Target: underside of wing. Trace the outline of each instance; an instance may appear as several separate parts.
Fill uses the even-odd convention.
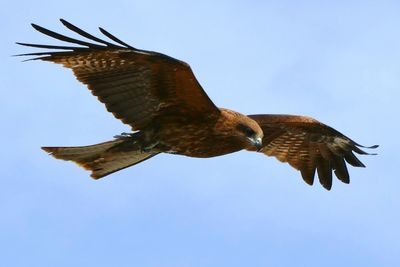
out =
[[[332,170],[338,179],[345,183],[350,183],[349,173],[347,169],[346,162],[355,167],[365,167],[365,165],[357,158],[353,152],[360,154],[368,154],[359,147],[363,147],[344,135],[332,128],[314,119],[305,116],[283,115],[250,115],[249,117],[257,121],[263,130],[264,134],[263,142],[264,146],[261,152],[269,156],[273,156],[282,162],[288,162],[291,166],[300,171],[305,182],[311,185],[313,184],[316,171],[320,182],[329,191],[332,186]],[[375,148],[378,146],[366,147],[369,148]]]
[[[38,31],[53,38],[75,45],[73,46],[63,46],[17,43],[21,45],[38,48],[50,49],[52,51],[23,54],[18,56],[37,56],[32,58],[61,64],[66,67],[72,69],[78,80],[87,85],[91,91],[100,101],[106,105],[107,110],[113,113],[115,117],[132,126],[135,131],[147,126],[154,118],[166,115],[202,117],[218,115],[219,111],[201,87],[188,64],[163,54],[155,52],[136,49],[122,41],[103,29],[99,29],[110,41],[103,40],[84,31],[66,21],[61,19],[62,24],[72,31],[89,40],[84,41],[65,36],[34,24],[31,25]]]

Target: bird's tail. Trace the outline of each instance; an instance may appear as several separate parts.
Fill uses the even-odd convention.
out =
[[[95,179],[101,178],[112,173],[128,167],[137,164],[154,156],[159,153],[151,152],[144,152],[134,140],[124,138],[88,146],[70,147],[42,147],[43,150],[56,158],[74,162],[86,169],[91,171],[91,177]]]

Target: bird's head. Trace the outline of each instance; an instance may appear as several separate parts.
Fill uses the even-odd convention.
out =
[[[224,134],[229,135],[235,138],[235,141],[238,141],[242,145],[244,149],[253,150],[261,150],[263,146],[262,140],[264,135],[262,130],[258,123],[254,120],[249,117],[232,110],[221,108],[221,116],[219,121],[217,124],[217,128],[220,132],[224,132]]]
[[[246,141],[250,146],[251,147],[255,147],[257,151],[261,150],[263,146],[262,140],[263,138],[263,132],[257,122],[246,116],[243,116],[237,123],[235,129],[238,135]]]

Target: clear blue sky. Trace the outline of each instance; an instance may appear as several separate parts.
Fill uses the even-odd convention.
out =
[[[196,1],[80,1],[4,1],[0,2],[1,42],[0,69],[1,113],[0,230],[0,266],[142,266],[230,266],[364,266],[400,266],[400,210],[399,143],[400,31],[400,1]],[[162,155],[98,181],[91,180],[88,173],[70,163],[55,160],[38,148],[44,145],[85,145],[107,140],[129,129],[113,117],[67,69],[46,62],[25,62],[9,55],[33,51],[14,45],[15,41],[56,44],[30,27],[31,22],[65,33],[58,18],[64,18],[94,34],[100,25],[135,47],[162,52],[190,63],[199,81],[217,105],[246,113],[282,113],[310,115],[330,125],[364,145],[380,144],[379,155],[361,157],[367,168],[350,169],[351,185],[345,185],[335,181],[331,192],[327,192],[318,184],[312,187],[305,184],[296,170],[260,154],[243,152],[212,159],[197,159],[168,155]]]

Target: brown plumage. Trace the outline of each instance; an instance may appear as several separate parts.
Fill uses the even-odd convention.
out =
[[[218,156],[242,150],[257,151],[275,157],[300,171],[303,179],[312,186],[316,171],[321,184],[328,190],[332,187],[332,169],[342,182],[349,183],[349,176],[345,162],[357,167],[365,167],[353,153],[367,154],[358,147],[363,147],[330,127],[308,117],[287,115],[252,115],[246,116],[234,111],[216,107],[204,91],[194,75],[188,64],[163,54],[137,49],[125,43],[101,28],[100,31],[112,41],[101,40],[64,20],[60,20],[67,28],[92,41],[88,42],[75,39],[56,33],[34,24],[31,25],[40,32],[56,39],[74,44],[76,46],[60,46],[17,43],[24,46],[60,50],[26,54],[22,56],[39,56],[34,58],[60,64],[72,70],[76,77],[90,89],[114,116],[132,127],[132,133],[116,136],[115,140],[90,146],[78,147],[42,147],[56,158],[73,161],[92,172],[91,176],[96,179],[141,162],[160,153],[169,153],[204,158]]]

